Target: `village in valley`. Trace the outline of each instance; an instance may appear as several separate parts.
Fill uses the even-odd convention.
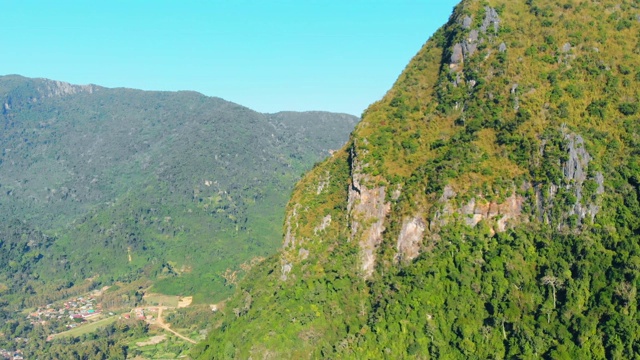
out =
[[[49,304],[44,307],[37,308],[37,310],[27,315],[27,318],[32,325],[46,325],[50,323],[55,325],[59,329],[62,327],[69,329],[75,328],[85,322],[97,318],[102,314],[101,305],[96,303],[96,299],[92,296],[82,297],[82,296],[67,301],[59,305]]]
[[[157,294],[144,296],[143,305],[133,308],[117,308],[109,307],[105,308],[101,302],[101,295],[108,287],[85,294],[24,311],[23,321],[33,327],[42,329],[43,340],[46,336],[46,343],[58,338],[82,336],[95,330],[100,327],[107,326],[118,321],[139,321],[144,322],[155,329],[149,341],[143,340],[137,343],[140,348],[154,346],[173,337],[178,342],[193,344],[197,342],[191,338],[194,334],[182,334],[177,331],[186,331],[172,329],[170,324],[163,322],[163,310],[166,316],[170,316],[177,309],[183,309],[190,306],[192,301],[191,297],[166,296]],[[28,338],[15,337],[9,343],[5,343],[4,348],[0,348],[0,360],[22,360],[27,358],[24,351],[25,347],[32,340]],[[215,312],[211,309],[207,311]]]
[[[25,359],[24,358],[22,350],[11,351],[4,349],[0,349],[0,359],[21,360]]]

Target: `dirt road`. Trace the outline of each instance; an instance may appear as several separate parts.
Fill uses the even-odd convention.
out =
[[[162,318],[162,313],[164,309],[164,307],[157,307],[158,311],[158,316],[156,321],[152,323],[151,321],[147,321],[151,324],[154,324],[164,329],[165,330],[170,332],[182,339],[193,344],[196,344],[197,342],[191,339],[184,336],[173,330],[166,324],[164,322]]]

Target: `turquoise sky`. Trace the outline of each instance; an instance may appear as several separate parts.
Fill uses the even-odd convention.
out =
[[[46,0],[2,0],[0,74],[18,74],[31,77],[44,77],[79,84],[91,83],[111,87],[128,87],[152,90],[193,90],[235,102],[263,112],[286,110],[322,110],[360,114],[371,103],[379,99],[394,82],[407,63],[436,29],[446,22],[457,0],[322,0],[273,0],[177,1],[96,0],[92,1]]]

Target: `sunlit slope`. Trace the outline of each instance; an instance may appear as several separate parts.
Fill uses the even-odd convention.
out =
[[[348,144],[299,182],[288,205],[281,253],[254,269],[220,315],[220,324],[194,352],[197,358],[464,358],[632,358],[640,356],[637,288],[640,284],[639,204],[640,66],[640,4],[636,1],[469,1],[459,4],[450,19],[418,52],[383,99],[369,107]]]

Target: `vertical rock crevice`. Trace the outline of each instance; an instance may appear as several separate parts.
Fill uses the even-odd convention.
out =
[[[390,203],[386,201],[386,194],[384,186],[378,186],[368,187],[372,182],[369,176],[362,172],[362,165],[359,161],[355,142],[351,149],[351,178],[352,182],[349,188],[348,197],[348,208],[350,232],[350,241],[358,241],[360,248],[360,255],[362,276],[366,279],[373,274],[375,267],[377,249],[382,242],[382,236],[385,229],[384,222],[391,208]]]

